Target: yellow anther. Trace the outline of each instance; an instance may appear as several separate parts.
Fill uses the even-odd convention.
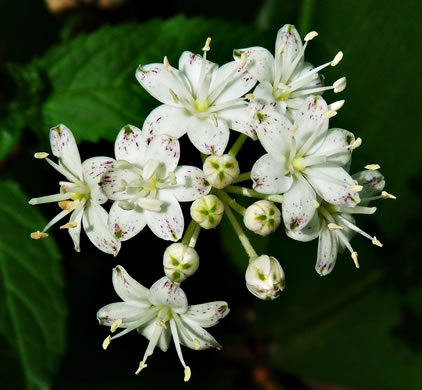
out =
[[[307,42],[313,39],[318,36],[318,33],[316,31],[312,31],[308,33],[307,33],[305,37],[304,36],[304,41]]]
[[[279,47],[278,51],[278,55],[281,55],[285,48],[285,44],[283,42]]]
[[[71,211],[75,209],[78,205],[81,202],[78,200],[73,201],[67,200],[62,201],[58,202],[59,207],[64,210]]]
[[[241,66],[243,69],[246,64],[247,62],[247,54],[244,52],[242,52],[241,57]]]
[[[338,111],[338,110],[342,108],[345,102],[345,100],[341,100],[334,102],[329,105],[328,106],[328,110]]]
[[[362,191],[363,187],[362,185],[352,185],[354,186],[350,186],[349,185],[348,190],[354,192],[358,192]]]
[[[337,111],[331,110],[332,111],[327,111],[323,116],[324,118],[329,119],[337,115]]]
[[[164,321],[160,320],[159,318],[156,322],[158,326],[162,327],[163,329],[167,329],[167,327]]]
[[[372,243],[377,246],[379,247],[383,247],[383,244],[374,236],[372,239]]]
[[[359,136],[353,143],[351,146],[352,150],[353,150],[359,147],[360,145],[361,147],[362,141],[362,140]]]
[[[173,185],[177,184],[177,180],[176,176],[174,172],[169,172],[169,179],[171,184]]]
[[[209,37],[208,37],[204,46],[202,49],[202,51],[209,51],[210,49],[211,38]]]
[[[288,90],[289,88],[289,86],[287,84],[283,83],[280,82],[277,86],[278,88],[284,90]]]
[[[293,137],[296,132],[298,128],[298,126],[299,125],[295,124],[288,130],[288,135],[292,137]]]
[[[138,375],[143,369],[147,367],[147,366],[148,365],[143,363],[145,362],[141,361],[138,368],[135,373],[135,375]]]
[[[332,67],[336,66],[342,59],[343,57],[343,52],[341,51],[339,51],[334,58],[331,64]]]
[[[376,170],[380,169],[380,165],[378,164],[369,164],[365,166],[365,169],[372,170]]]
[[[330,223],[327,225],[330,230],[342,230],[344,229],[343,226],[333,223]]]
[[[32,235],[30,235],[32,239],[38,239],[36,240],[48,237],[48,234],[43,232],[37,231],[32,233],[30,234]]]
[[[173,99],[176,104],[180,102],[180,100],[177,94],[170,88],[169,91]]]
[[[108,336],[103,342],[102,346],[105,351],[110,344],[111,342],[111,336]]]
[[[170,72],[171,70],[171,66],[167,57],[168,56],[165,56],[163,61],[166,71]]]
[[[252,93],[249,93],[245,95],[245,98],[249,101],[255,100],[253,99],[255,98],[254,95]]]
[[[360,267],[358,261],[358,254],[356,251],[352,253],[351,256],[355,264],[355,267],[358,268]]]
[[[199,340],[195,338],[193,341],[194,347],[195,350],[199,350],[200,348],[200,342]]]
[[[78,225],[74,222],[72,221],[64,225],[62,225],[61,224],[60,229],[68,229],[76,227]]]
[[[34,157],[37,159],[44,159],[48,157],[49,155],[48,153],[44,152],[38,152],[34,154]]]
[[[313,207],[316,209],[320,207],[320,203],[314,199],[312,202]]]
[[[190,380],[191,374],[191,370],[189,366],[186,366],[185,369],[184,374],[185,372],[184,381],[187,382]]]
[[[346,77],[342,77],[333,83],[334,90],[333,88],[334,93],[338,93],[343,91],[346,87],[347,85],[347,81]]]
[[[111,331],[113,334],[122,323],[122,320],[120,319],[116,320],[112,325],[111,327]]]
[[[60,188],[60,193],[64,194],[65,193],[67,192],[67,187],[65,185],[61,185]]]
[[[385,191],[382,191],[381,193],[381,197],[385,199],[397,199],[397,197]]]

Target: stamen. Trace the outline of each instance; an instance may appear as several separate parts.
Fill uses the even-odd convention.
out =
[[[343,106],[345,102],[345,100],[340,100],[335,102],[334,102],[329,105],[328,106],[328,110],[332,111],[336,111],[340,110]]]
[[[285,44],[283,42],[279,47],[278,51],[278,55],[281,55],[285,48]]]
[[[254,95],[252,93],[249,93],[245,95],[245,98],[249,101],[255,100],[253,99],[255,98]]]
[[[32,233],[31,233],[30,237],[33,239],[37,239],[36,240],[48,237],[48,234],[43,232],[37,231]]]
[[[351,146],[352,151],[353,150],[359,147],[360,145],[361,147],[362,141],[362,140],[359,136],[353,143]]]
[[[184,373],[185,371],[184,381],[186,382],[190,380],[191,374],[191,370],[189,366],[186,366],[185,369]]]
[[[380,169],[380,165],[378,164],[369,164],[367,165],[363,168],[370,170],[376,170]]]
[[[110,344],[111,342],[111,336],[108,336],[103,342],[102,346],[105,351]]]
[[[333,83],[334,91],[334,93],[338,93],[344,91],[347,85],[347,81],[346,77],[342,77]]]
[[[214,113],[210,116],[214,123],[217,128],[218,126],[218,119],[217,114]]]
[[[354,186],[350,186],[349,185],[348,190],[354,192],[358,192],[362,191],[363,187],[362,185],[352,185]]]
[[[111,327],[111,331],[113,334],[122,323],[122,319],[120,319],[116,320],[112,325]]]
[[[167,57],[166,55],[164,58],[164,61],[163,61],[166,71],[171,72],[171,66]]]
[[[292,137],[293,137],[296,132],[298,128],[298,124],[294,124],[288,131],[288,135]]]
[[[316,31],[312,31],[308,33],[307,33],[304,39],[305,42],[307,42],[313,39],[318,36],[318,33]]]
[[[383,244],[374,236],[372,239],[372,243],[377,246],[379,247],[383,247]]]
[[[334,67],[342,60],[343,56],[343,52],[341,51],[339,51],[334,58],[331,64],[332,67]]]
[[[157,199],[143,198],[137,198],[137,203],[140,207],[150,211],[159,212],[161,211],[161,207],[163,203],[163,201]]]
[[[165,329],[167,329],[167,327],[165,323],[165,322],[160,319],[157,319],[156,324],[162,328]]]
[[[381,193],[381,197],[385,199],[397,199],[397,197],[385,191],[382,191]]]
[[[344,229],[343,226],[333,223],[330,223],[327,225],[330,230],[342,230]]]
[[[313,207],[316,209],[320,207],[320,203],[318,202],[314,199],[312,202]]]
[[[323,116],[324,118],[329,119],[337,115],[337,111],[331,110],[333,111],[327,111]]]
[[[351,256],[355,264],[355,266],[358,270],[360,268],[358,260],[358,254],[355,250],[354,252],[352,252]]]
[[[199,350],[200,348],[200,342],[199,340],[195,338],[193,341],[194,346],[195,350]]]
[[[288,90],[290,87],[284,83],[280,82],[281,83],[278,83],[277,87],[280,89],[284,90]]]
[[[180,102],[180,99],[178,95],[170,88],[169,91],[172,97],[174,102],[177,104]]]
[[[60,229],[68,229],[76,227],[78,225],[74,222],[70,222],[64,225],[60,226]]]
[[[144,361],[141,361],[138,368],[135,373],[135,375],[138,375],[143,369],[147,367],[147,364],[144,363]]]
[[[38,152],[34,154],[34,157],[37,159],[44,159],[48,157],[49,155],[48,153],[44,152]]]
[[[169,178],[170,182],[172,185],[176,185],[177,184],[177,180],[176,176],[174,172],[169,172]]]
[[[241,67],[244,68],[247,62],[247,55],[244,51],[241,55]]]
[[[64,200],[59,202],[58,203],[59,207],[64,210],[68,211],[72,211],[77,207],[80,202],[79,200],[72,201],[68,200]]]
[[[208,37],[204,46],[202,49],[202,51],[209,51],[210,49],[211,38],[209,37]]]

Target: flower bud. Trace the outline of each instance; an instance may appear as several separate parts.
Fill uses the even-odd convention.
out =
[[[251,258],[245,276],[247,288],[255,296],[263,300],[272,300],[278,297],[280,293],[285,287],[285,276],[282,268],[278,261],[274,257],[266,255],[262,255],[257,257]]]
[[[206,178],[212,186],[216,188],[221,189],[229,185],[238,177],[240,172],[238,163],[235,157],[225,154],[226,155],[216,156],[212,155],[207,158],[204,163],[203,170]]]
[[[281,213],[280,211],[273,202],[266,200],[259,200],[247,208],[244,217],[244,223],[247,228],[257,234],[262,236],[266,236],[271,233],[275,231],[278,227],[281,221]]]
[[[379,171],[375,170],[365,170],[352,175],[353,179],[357,181],[359,185],[362,185],[363,187],[359,194],[361,198],[378,195],[384,189],[385,183],[384,177]]]
[[[207,229],[212,229],[219,225],[221,221],[224,211],[224,205],[218,197],[214,195],[207,195],[193,202],[191,206],[191,216],[193,220],[199,224],[202,228]]]
[[[164,270],[167,277],[173,282],[180,283],[196,272],[199,266],[199,256],[195,249],[181,243],[173,243],[164,251],[163,260]]]

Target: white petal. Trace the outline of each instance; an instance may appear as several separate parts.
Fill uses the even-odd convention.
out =
[[[140,129],[134,126],[130,125],[125,125],[120,131],[116,139],[114,148],[115,154],[117,160],[124,160],[134,164],[143,165],[144,157],[147,145],[147,142]]]
[[[301,107],[295,115],[295,123],[298,127],[295,133],[295,137],[298,151],[315,132],[319,134],[312,143],[310,148],[308,148],[308,154],[312,154],[321,144],[327,134],[326,130],[328,129],[328,120],[323,116],[328,110],[325,100],[319,96],[310,96],[303,102]]]
[[[116,292],[121,299],[126,302],[139,307],[143,307],[150,306],[150,303],[148,299],[149,290],[143,286],[130,276],[127,272],[122,266],[118,265],[113,269],[112,278],[113,285]]]
[[[163,64],[149,64],[137,69],[136,73],[136,77],[139,83],[156,99],[165,104],[172,106],[181,107],[181,103],[175,103],[171,93],[170,94],[170,89],[172,89],[176,95],[184,96],[188,93],[191,94],[191,88],[188,81],[183,73],[174,68],[171,68],[171,72],[167,71]]]
[[[346,166],[351,159],[352,151],[349,147],[356,140],[353,134],[347,130],[335,128],[332,128],[328,130],[327,136],[321,146],[315,151],[315,155],[327,156],[329,162],[337,165]],[[334,154],[331,153],[337,150],[339,151]]]
[[[267,81],[265,81],[257,85],[253,92],[253,93],[255,100],[265,103],[278,105],[278,103],[275,99],[272,91],[273,89],[272,85]]]
[[[234,58],[239,65],[241,62],[241,57],[243,53],[247,56],[246,69],[261,83],[266,81],[272,84],[274,80],[274,58],[272,54],[266,49],[262,47],[249,47],[251,48],[240,49],[234,50]]]
[[[227,122],[229,128],[236,131],[240,132],[255,140],[257,139],[256,127],[255,122],[251,116],[250,108],[246,105],[238,105],[234,107],[222,110],[218,112],[218,116]]]
[[[102,176],[105,172],[111,168],[115,160],[111,158],[107,157],[94,157],[84,161],[82,165],[84,179],[90,188],[91,192],[91,198],[100,204],[101,204],[107,201],[107,197],[102,192],[99,184],[102,180]]]
[[[133,198],[134,195],[126,186],[132,182],[139,179],[140,175],[132,170],[128,169],[113,169],[106,172],[102,177],[101,187],[103,192],[109,199],[116,200],[125,200]]]
[[[198,55],[188,51],[184,51],[179,59],[179,70],[185,74],[191,85],[194,97],[197,97],[199,85],[200,73],[202,65],[202,56]],[[210,61],[206,60],[205,73],[209,78],[216,69],[217,69],[218,65]]]
[[[115,303],[112,303],[101,308],[97,313],[97,318],[100,324],[107,326],[111,326],[118,320],[123,320],[119,327],[124,328],[130,327],[134,325],[139,318],[142,317],[142,313],[151,306],[149,303],[136,305],[123,302],[119,302]]]
[[[182,330],[183,334],[181,335],[180,340],[181,344],[192,349],[198,350],[202,350],[207,349],[213,347],[221,350],[221,346],[210,333],[205,330],[194,321],[187,317],[181,315],[179,317],[180,321],[178,321],[178,329]]]
[[[230,80],[216,98],[213,103],[216,104],[221,104],[228,101],[239,98],[252,89],[256,83],[256,79],[245,69],[241,68],[235,61],[227,63],[216,70],[213,74],[213,78],[210,87],[209,95],[212,95],[214,91],[217,91],[222,83],[226,83],[228,78]]]
[[[316,212],[315,203],[316,199],[316,195],[310,185],[305,182],[305,179],[299,180],[295,178],[290,190],[284,194],[282,206],[282,212],[284,223],[286,228],[293,231],[303,229],[311,220]]]
[[[296,29],[293,25],[289,25],[285,24],[277,33],[275,48],[275,53],[277,68],[282,67],[282,74],[286,71],[289,66],[293,61],[299,52],[302,50],[303,46],[300,36]],[[284,47],[280,55],[280,49],[283,44]]]
[[[78,252],[80,252],[80,233],[82,225],[82,219],[84,212],[84,208],[79,208],[81,209],[75,209],[71,216],[70,222],[71,221],[77,224],[74,228],[72,228],[68,229],[69,234],[74,244],[74,249]]]
[[[197,199],[203,196],[207,195],[211,188],[211,185],[207,181],[202,170],[196,167],[190,166],[180,166],[175,170],[176,180],[176,185],[173,186],[161,191],[169,191],[175,196],[178,201],[192,201]]]
[[[210,327],[215,325],[229,313],[229,311],[227,303],[222,301],[216,301],[202,304],[194,305],[189,306],[187,312],[183,314],[183,318],[188,318],[195,322],[200,326],[205,328]]]
[[[330,273],[334,267],[337,258],[338,248],[337,239],[334,232],[330,231],[326,225],[321,230],[318,246],[318,253],[317,260],[315,268],[318,274],[324,276]]]
[[[59,158],[61,166],[63,166],[76,177],[80,180],[82,180],[82,166],[80,156],[76,142],[72,132],[65,125],[61,124],[50,129],[50,142],[53,155]]]
[[[159,106],[152,111],[145,120],[142,130],[145,138],[148,144],[156,135],[165,134],[172,137],[179,138],[186,133],[188,125],[188,120],[190,116],[183,107],[173,107],[165,104]]]
[[[185,313],[188,308],[188,303],[186,295],[182,289],[170,281],[167,277],[163,277],[156,282],[152,285],[149,291],[148,298],[151,303],[156,306],[169,306],[174,312],[179,313]]]
[[[176,168],[179,160],[180,154],[180,146],[179,141],[175,138],[170,137],[166,135],[158,135],[152,139],[148,146],[145,157],[145,161],[146,163],[151,160],[159,161],[165,171],[164,177],[166,177],[168,172],[174,171]]]
[[[164,353],[168,350],[171,340],[171,334],[169,326],[167,329],[161,328],[160,335],[158,339],[157,345]],[[137,331],[149,340],[151,340],[154,332],[159,326],[155,320],[147,323],[139,327]]]
[[[329,203],[345,207],[354,207],[360,200],[359,193],[348,190],[350,187],[355,185],[353,178],[342,167],[332,164],[323,164],[306,169],[306,176],[316,191],[323,199]]]
[[[295,240],[303,242],[307,242],[313,240],[319,236],[320,231],[321,221],[317,211],[314,215],[308,224],[300,230],[296,229],[294,230],[286,229],[286,235],[291,238]]]
[[[124,210],[119,206],[118,202],[114,202],[110,210],[108,224],[109,222],[109,230],[113,232],[115,238],[119,240],[124,241],[128,240],[133,237],[141,231],[142,231],[146,224],[146,218],[143,210],[136,206],[133,210]]]
[[[113,237],[111,233],[108,229],[108,214],[103,207],[93,201],[89,201],[83,214],[83,224],[85,232],[90,240],[97,248],[106,253],[116,256],[120,249],[121,243]]]
[[[211,154],[215,154],[219,155],[223,154],[229,139],[229,129],[227,123],[223,120],[218,120],[218,126],[209,118],[201,119],[193,116],[189,118],[188,132],[188,136],[193,145],[201,152],[208,155]]]
[[[288,172],[285,165],[279,161],[275,160],[270,154],[265,154],[257,160],[252,168],[251,174],[251,178],[253,182],[253,188],[260,193],[269,194],[279,194],[288,191],[292,184],[293,180],[291,175],[287,175]]]
[[[153,212],[148,210],[144,210],[145,216],[147,220],[147,223],[152,232],[160,238],[165,240],[176,241],[180,239],[183,233],[184,227],[184,220],[182,211],[179,203],[172,194],[167,191],[159,191],[159,199],[163,201],[161,208],[161,212]]]

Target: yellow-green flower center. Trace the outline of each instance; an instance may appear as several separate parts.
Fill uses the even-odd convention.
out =
[[[194,107],[196,111],[200,112],[204,112],[208,110],[209,106],[208,101],[206,100],[202,100],[196,99],[194,102]]]

